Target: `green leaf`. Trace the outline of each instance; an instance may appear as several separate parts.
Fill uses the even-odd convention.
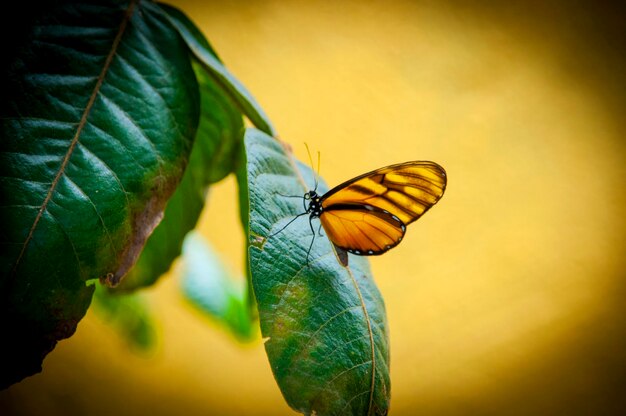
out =
[[[201,103],[200,121],[194,145],[186,171],[179,186],[168,203],[163,219],[148,240],[137,263],[116,290],[126,291],[153,284],[159,277],[169,269],[174,259],[180,255],[183,241],[188,232],[194,228],[204,206],[209,185],[218,181],[235,170],[240,158],[244,129],[242,116],[229,99],[198,64],[193,65],[200,89]]]
[[[256,130],[249,129],[245,135],[250,208],[250,269],[259,311],[262,335],[267,338],[266,349],[274,375],[288,404],[296,410],[306,414],[331,415],[383,415],[387,413],[390,395],[388,333],[383,299],[375,286],[366,258],[351,255],[349,269],[340,266],[327,237],[316,237],[307,261],[307,254],[312,236],[308,215],[299,218],[277,235],[267,239],[268,235],[276,232],[304,210],[302,200],[279,195],[301,195],[313,185],[312,171],[301,164],[296,164],[279,142]]]
[[[168,20],[148,2],[94,1],[50,4],[41,10],[34,8],[29,16],[28,37],[19,44],[2,79],[6,86],[0,106],[0,151],[1,235],[0,325],[3,329],[3,341],[0,345],[0,387],[5,386],[41,370],[41,362],[58,340],[71,336],[90,303],[94,288],[85,283],[98,277],[114,285],[134,264],[147,238],[160,220],[166,203],[181,179],[194,140],[199,114],[198,87],[185,45]]]
[[[226,68],[221,62],[213,49],[200,31],[189,18],[176,8],[166,4],[160,3],[161,7],[178,30],[192,52],[197,59],[205,68],[212,77],[233,100],[244,114],[249,118],[252,123],[267,134],[274,135],[274,129],[269,119],[254,98],[247,90]]]
[[[182,289],[187,299],[202,311],[225,326],[241,341],[251,341],[255,334],[252,327],[252,323],[248,313],[245,289],[245,280],[235,280],[222,263],[218,256],[208,242],[199,233],[191,232],[186,237],[183,250],[183,270]]]
[[[114,292],[101,285],[97,284],[92,303],[95,312],[102,317],[102,319],[110,325],[114,326],[123,337],[132,349],[142,352],[148,352],[153,350],[155,346],[157,338],[157,333],[154,321],[152,315],[141,293],[123,294]]]

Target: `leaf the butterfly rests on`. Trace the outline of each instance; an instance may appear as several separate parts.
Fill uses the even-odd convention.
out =
[[[263,238],[281,229],[303,209],[302,199],[286,198],[280,195],[301,195],[313,181],[313,174],[306,166],[292,161],[279,142],[254,129],[247,129],[245,139],[249,210],[249,265],[258,308],[262,334],[273,373],[286,400],[291,407],[304,414],[331,415],[387,415],[390,394],[388,330],[383,300],[374,282],[366,257],[354,258],[349,267],[339,265],[326,238],[317,238],[308,256],[310,228],[306,218],[300,218],[275,237]]]

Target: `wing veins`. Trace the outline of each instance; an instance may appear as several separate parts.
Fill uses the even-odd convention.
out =
[[[381,247],[377,243],[370,238],[357,224],[357,222],[346,219],[332,213],[332,211],[351,211],[366,214],[375,215],[371,213],[373,212],[366,209],[361,205],[342,204],[334,204],[335,208],[332,210],[333,204],[325,210],[330,215],[334,215],[342,225],[347,234],[351,235],[343,223],[345,221],[355,224],[355,227],[371,242],[377,247]],[[365,223],[373,228],[378,232],[386,236],[392,243],[390,248],[395,247],[401,240],[395,238],[376,226],[363,220],[358,221]],[[384,216],[392,216],[391,212],[386,215],[380,207],[372,206],[378,210],[374,212],[378,214],[376,217],[388,223],[393,227],[394,223],[385,219]],[[377,253],[381,254],[388,250],[383,246]],[[337,244],[341,249],[348,249],[348,247]],[[406,232],[401,232],[402,237]]]
[[[338,185],[330,190],[324,195],[324,199],[365,178],[371,178],[374,176],[379,175],[383,176],[384,181],[384,176],[390,173],[396,173],[403,172],[399,169],[402,167],[419,167],[427,169],[432,172],[434,168],[445,175],[445,171],[440,166],[433,162],[427,161],[411,161],[402,163],[391,165],[368,172],[346,181]]]
[[[371,239],[369,235],[357,225],[356,225],[360,232],[376,247],[377,247],[382,250],[384,248],[381,248],[378,244],[378,243]],[[386,235],[389,239],[393,240],[391,236],[390,236],[382,230],[378,228],[373,225],[368,223],[370,226],[379,232]],[[364,222],[366,221],[361,221]]]
[[[400,176],[408,177],[417,179],[421,179],[425,181],[431,182],[432,180],[420,174],[416,173],[398,170],[397,171],[393,171],[391,172]]]
[[[387,184],[410,187],[418,189],[434,197],[439,197],[440,195],[431,192],[431,188],[426,187],[413,183],[403,183],[390,180],[387,180],[386,183]],[[443,187],[437,186],[437,185],[433,183],[433,186],[437,187],[439,189],[443,190]],[[397,190],[396,188],[392,188],[392,189]]]
[[[352,221],[345,219],[343,219],[339,218],[343,221],[348,221],[353,223],[358,231],[376,247],[380,246],[373,240],[370,237],[359,225],[359,222],[365,223],[371,226],[363,219],[357,222],[358,221]],[[383,231],[372,225],[373,229],[374,228],[384,234],[389,238],[392,239],[390,236]],[[360,210],[353,210],[356,212],[360,212]]]
[[[366,200],[368,200],[374,198],[381,198],[387,201],[391,204],[398,208],[399,210],[404,212],[412,217],[416,215],[416,213],[413,211],[408,210],[396,202],[385,196],[385,194],[388,190],[385,193],[377,195],[374,195],[370,197],[366,198]],[[422,202],[417,200],[410,196],[411,195],[403,194],[405,195],[419,204],[423,206],[425,205]]]
[[[353,222],[355,226],[362,235],[371,242],[374,246],[379,247],[379,246],[375,241],[370,238],[368,234],[359,227],[357,222],[355,221]],[[346,220],[340,218],[342,222],[343,221],[350,221],[346,219]],[[366,222],[363,220],[361,220],[361,222]],[[380,231],[378,228],[374,227],[375,228]],[[387,234],[383,232],[386,236]],[[392,237],[387,236],[390,238]]]
[[[347,188],[344,189],[349,189],[350,191],[354,191],[358,193],[360,193],[364,195],[376,195],[375,191],[371,189],[361,185],[357,183],[345,187]]]

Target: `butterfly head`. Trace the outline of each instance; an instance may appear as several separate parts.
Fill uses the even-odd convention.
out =
[[[311,190],[304,194],[304,199],[310,202],[307,209],[307,213],[310,213],[314,217],[319,217],[322,212],[321,199],[315,190]]]

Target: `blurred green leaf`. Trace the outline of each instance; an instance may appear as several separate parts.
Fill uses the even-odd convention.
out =
[[[247,90],[226,68],[220,61],[215,52],[201,32],[187,16],[175,7],[166,4],[160,3],[160,7],[165,11],[172,23],[178,30],[192,52],[198,61],[203,66],[213,79],[232,99],[253,124],[266,133],[272,135],[274,134],[274,129],[269,119],[254,98]]]
[[[251,341],[255,335],[246,305],[245,280],[235,280],[227,270],[209,243],[197,232],[190,232],[185,239],[183,250],[183,261],[182,286],[184,295],[199,309],[225,326],[241,341]]]
[[[3,341],[0,345],[0,388],[41,370],[41,361],[59,340],[71,336],[90,303],[94,288],[86,285],[87,281],[99,278],[113,285],[133,266],[148,236],[161,219],[164,206],[180,181],[191,150],[197,127],[200,107],[198,89],[186,46],[160,10],[151,2],[93,1],[52,3],[30,9],[24,39],[16,39],[15,56],[4,56],[10,63],[0,77],[3,84],[3,98],[0,103],[0,191],[1,195],[0,324],[3,329]]]
[[[92,303],[94,310],[106,323],[115,327],[132,349],[145,352],[153,350],[157,339],[157,333],[153,318],[142,294],[137,293],[127,294],[114,292],[97,283]]]
[[[313,174],[306,166],[293,162],[292,156],[286,154],[281,144],[258,130],[248,129],[245,136],[250,208],[250,269],[259,311],[262,335],[268,338],[265,345],[274,375],[288,404],[296,410],[306,414],[331,415],[384,415],[388,412],[390,394],[388,333],[383,300],[374,283],[366,257],[351,256],[349,269],[340,266],[327,237],[316,238],[307,263],[307,252],[312,237],[308,216],[301,217],[269,240],[264,237],[279,230],[303,210],[302,200],[278,195],[303,195],[313,183]],[[321,183],[322,193],[327,189]]]

